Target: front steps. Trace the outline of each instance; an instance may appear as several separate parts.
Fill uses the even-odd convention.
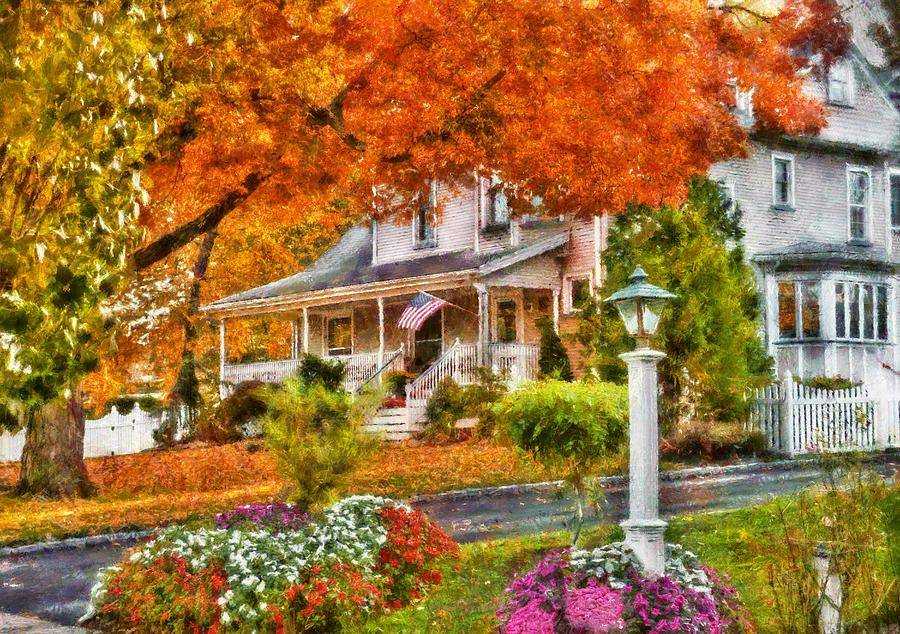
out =
[[[425,427],[420,423],[411,423],[409,419],[409,410],[405,407],[395,407],[391,408],[384,408],[378,411],[371,421],[367,422],[364,429],[371,433],[383,433],[386,439],[392,441],[398,441],[410,439],[412,435],[420,431]],[[478,419],[468,418],[458,420],[456,426],[459,429],[475,427]]]

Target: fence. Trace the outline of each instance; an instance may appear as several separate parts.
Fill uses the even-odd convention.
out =
[[[762,432],[772,450],[794,455],[820,450],[836,451],[881,449],[900,446],[900,391],[897,378],[885,371],[878,374],[869,383],[838,390],[818,389],[789,379],[752,392],[750,407],[750,426]]]
[[[85,421],[84,457],[94,457],[135,453],[152,448],[155,444],[153,440],[153,432],[163,420],[164,414],[143,412],[136,404],[130,413],[121,414],[115,407],[104,418]],[[24,430],[14,434],[5,433],[0,436],[0,462],[19,461],[25,440]]]

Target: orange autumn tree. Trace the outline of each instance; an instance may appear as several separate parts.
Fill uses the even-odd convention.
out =
[[[539,194],[553,212],[586,215],[623,211],[628,203],[673,204],[686,195],[686,182],[715,162],[746,154],[748,135],[731,114],[736,88],[753,91],[757,130],[791,134],[814,133],[826,123],[823,105],[802,93],[805,72],[821,72],[848,44],[848,33],[832,0],[786,0],[773,10],[750,0],[391,0],[263,2],[244,0],[182,2],[174,10],[204,16],[168,63],[168,73],[195,97],[151,171],[153,199],[140,218],[148,233],[145,245],[130,256],[136,272],[193,270],[180,320],[185,332],[167,357],[190,358],[196,346],[195,318],[198,303],[278,275],[264,267],[231,285],[219,285],[244,248],[253,252],[258,243],[223,249],[222,244],[238,245],[253,221],[278,232],[321,213],[337,202],[341,213],[404,217],[427,179],[467,185],[475,169],[497,174],[507,185],[514,210]]]

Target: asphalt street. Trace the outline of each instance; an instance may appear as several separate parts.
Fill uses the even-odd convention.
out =
[[[85,610],[90,590],[98,570],[119,560],[124,550],[135,543],[112,544],[0,559],[0,612],[18,614],[27,613],[61,624],[73,624]],[[561,529],[572,519],[572,508],[569,498],[553,487],[542,487],[520,492],[506,491],[457,499],[435,499],[416,504],[459,542],[468,542]],[[738,508],[765,501],[773,497],[794,493],[820,480],[820,473],[813,469],[788,469],[781,467],[763,467],[749,473],[708,475],[700,477],[660,482],[660,513],[665,517],[690,513]],[[597,513],[593,509],[588,513],[587,524],[620,521],[627,513],[627,486],[604,487],[606,502]],[[876,467],[886,475],[893,475],[900,467],[900,456],[880,462]]]

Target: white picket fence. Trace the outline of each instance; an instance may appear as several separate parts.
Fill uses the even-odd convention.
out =
[[[85,421],[84,457],[95,457],[136,453],[153,447],[154,443],[152,435],[163,420],[164,414],[143,412],[136,404],[131,411],[123,414],[114,407],[109,414],[100,419]],[[24,430],[14,434],[5,433],[0,436],[0,462],[19,461],[25,441]]]
[[[888,370],[880,370],[869,383],[842,390],[830,390],[818,389],[787,379],[751,393],[750,426],[762,432],[773,450],[791,455],[823,451],[874,450],[900,446],[900,378]]]

